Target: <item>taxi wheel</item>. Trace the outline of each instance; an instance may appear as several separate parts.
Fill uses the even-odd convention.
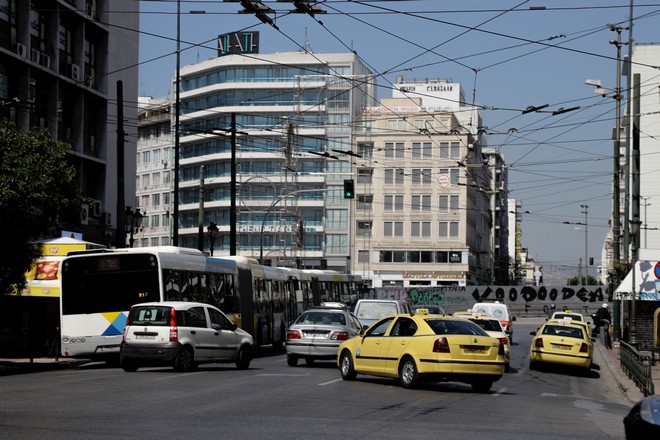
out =
[[[401,384],[405,388],[413,388],[417,385],[419,378],[419,374],[414,360],[410,357],[405,357],[402,361],[399,368],[399,376]]]
[[[189,347],[183,347],[179,352],[176,357],[174,361],[174,370],[179,371],[186,372],[194,370],[195,366],[194,359],[194,355],[192,349]]]
[[[352,357],[350,351],[346,350],[341,354],[340,364],[340,368],[342,379],[347,380],[353,380],[356,378],[357,374],[354,368]]]
[[[298,361],[298,357],[295,355],[291,354],[287,354],[287,362],[288,366],[294,367],[297,366]]]
[[[529,366],[529,370],[537,370],[537,368],[538,368],[536,363],[530,359]]]
[[[484,393],[489,392],[493,384],[493,382],[488,380],[477,380],[479,381],[472,382],[471,385],[474,391],[481,393]]]

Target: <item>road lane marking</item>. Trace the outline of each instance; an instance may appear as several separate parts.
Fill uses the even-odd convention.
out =
[[[337,379],[322,383],[319,384],[319,386],[323,386],[331,384],[337,382],[344,380],[340,378],[337,378]]]

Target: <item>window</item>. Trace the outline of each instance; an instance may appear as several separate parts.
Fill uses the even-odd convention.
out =
[[[456,186],[459,182],[459,169],[457,168],[440,168],[438,172],[438,174],[443,175],[449,175],[451,184]]]
[[[150,175],[146,174],[145,173],[142,177],[142,186],[145,187],[145,188],[150,186]]]
[[[459,208],[459,195],[439,195],[439,211],[444,212],[453,211],[457,211]]]
[[[346,229],[348,220],[348,211],[344,209],[339,211],[339,209],[335,210],[330,209],[326,211],[326,228],[333,229]]]
[[[373,142],[358,142],[357,147],[357,153],[364,159],[372,158],[373,156],[373,149],[374,145]]]
[[[460,142],[456,141],[454,142],[440,142],[440,158],[453,158],[460,159]]]
[[[355,183],[362,184],[371,184],[373,179],[373,169],[371,168],[361,168],[357,170],[357,182]]]
[[[365,195],[357,195],[357,204],[356,209],[359,210],[372,210],[373,196],[372,194],[367,194]]]
[[[356,235],[359,236],[366,237],[370,237],[372,234],[372,222],[370,221],[358,221],[357,224]]]
[[[162,183],[164,184],[168,184],[170,181],[170,171],[164,171],[162,174]]]
[[[439,238],[458,238],[459,234],[459,222],[450,222],[444,221],[439,223]]]
[[[151,227],[159,227],[160,225],[160,216],[158,215],[152,215],[154,216],[150,216]],[[157,245],[157,244],[158,243],[154,244]]]
[[[160,204],[160,194],[152,194],[152,206],[159,206]]]
[[[403,222],[384,222],[384,228],[383,233],[384,237],[403,237]]]
[[[384,211],[403,211],[403,205],[404,195],[384,195]]]
[[[431,195],[413,195],[411,199],[411,211],[431,211]]]
[[[432,180],[432,173],[431,169],[412,169],[412,184],[417,186],[424,185],[426,186],[431,184]]]
[[[384,170],[385,174],[385,185],[404,185],[404,170],[400,168],[395,169],[393,168],[388,168]]]
[[[430,158],[432,157],[432,142],[412,142],[412,159]]]
[[[142,163],[149,163],[150,161],[150,151],[144,151],[142,154]]]
[[[385,154],[385,158],[404,158],[404,142],[385,142],[384,146]]]
[[[431,237],[431,222],[411,222],[411,237],[415,238],[416,237]]]
[[[331,254],[348,254],[348,236],[344,234],[326,234],[326,253]]]
[[[367,250],[358,250],[358,263],[369,263],[370,259],[369,258],[369,251]]]
[[[203,328],[207,327],[207,323],[206,318],[203,307],[194,307],[188,310],[180,311],[176,311],[177,319],[177,323],[179,326],[194,327],[198,327]]]

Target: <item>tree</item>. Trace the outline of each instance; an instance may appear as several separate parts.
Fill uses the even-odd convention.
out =
[[[48,130],[32,129],[26,132],[20,132],[14,124],[4,119],[0,119],[0,231],[2,231],[3,241],[0,251],[0,293],[9,292],[15,285],[20,291],[25,285],[25,275],[40,252],[39,246],[33,243],[41,238],[55,236],[58,228],[58,224],[73,222],[80,217],[80,205],[86,201],[76,185],[76,170],[68,161],[70,147],[68,143],[53,140]]]

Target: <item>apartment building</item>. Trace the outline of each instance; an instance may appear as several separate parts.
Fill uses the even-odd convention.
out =
[[[393,89],[393,98],[383,99],[378,107],[366,108],[355,139],[358,153],[361,157],[356,168],[355,203],[352,210],[354,219],[353,272],[371,280],[374,287],[402,286],[406,287],[448,285],[460,286],[491,284],[494,276],[494,248],[507,249],[504,233],[495,233],[494,227],[503,227],[505,222],[493,222],[494,204],[500,207],[499,191],[492,187],[497,181],[505,189],[506,173],[495,176],[490,159],[484,152],[485,137],[481,127],[478,111],[465,103],[460,85],[446,80],[406,81],[400,77]]]
[[[139,3],[127,0],[92,0],[0,0],[0,102],[0,116],[12,121],[21,129],[36,127],[49,129],[53,138],[71,143],[71,159],[77,171],[81,191],[96,202],[81,207],[80,223],[59,225],[61,230],[77,234],[85,240],[114,246],[117,222],[118,200],[133,200],[134,187],[136,113],[134,100],[136,95],[138,49]],[[118,80],[123,83],[123,95],[134,102],[125,103],[124,119],[131,122],[124,125],[125,174],[123,195],[118,198],[117,96]],[[121,15],[112,12],[121,9]]]
[[[355,172],[351,153],[353,122],[364,107],[372,105],[375,96],[373,74],[352,54],[316,54],[305,52],[257,54],[230,53],[219,47],[218,57],[181,68],[180,84],[179,165],[179,210],[177,223],[180,245],[210,252],[211,244],[208,228],[212,223],[219,229],[213,239],[214,255],[230,255],[231,249],[232,195],[235,208],[236,254],[256,258],[269,265],[335,269],[343,272],[350,271],[350,241],[349,200],[343,198],[343,182]],[[172,136],[163,129],[155,129],[153,101],[149,117],[142,111],[138,160],[138,207],[146,216],[135,242],[140,246],[165,241],[166,213],[173,215],[173,201],[166,198],[166,187],[174,177]],[[236,174],[232,173],[232,154],[236,159]],[[232,193],[232,178],[237,189]]]

